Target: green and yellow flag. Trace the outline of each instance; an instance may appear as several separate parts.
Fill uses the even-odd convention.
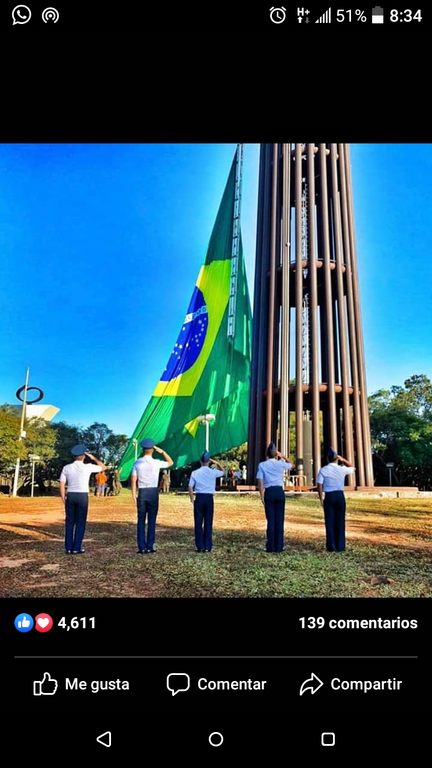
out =
[[[237,246],[233,257],[234,214],[236,201],[236,157],[234,159],[211,236],[205,261],[201,268],[181,329],[164,371],[142,416],[137,425],[120,464],[120,476],[123,481],[128,478],[135,459],[134,440],[140,441],[144,438],[151,438],[173,458],[175,469],[198,460],[205,447],[205,427],[197,420],[200,415],[212,413],[217,419],[210,423],[210,453],[217,454],[239,445],[247,440],[251,346],[251,308],[243,257],[241,234],[238,230]],[[228,335],[228,321],[235,330]]]

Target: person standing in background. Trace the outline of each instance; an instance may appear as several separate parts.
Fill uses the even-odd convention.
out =
[[[164,470],[163,473],[163,492],[165,493],[169,493],[171,480],[170,477],[170,471],[168,470]]]
[[[104,471],[100,471],[96,476],[97,494],[98,497],[104,497],[105,493],[106,486],[108,478]]]

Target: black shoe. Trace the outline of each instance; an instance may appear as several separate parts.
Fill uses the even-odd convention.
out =
[[[73,553],[72,552],[71,550],[67,550],[66,549],[65,554],[69,555]]]
[[[154,547],[152,547],[147,549],[147,553],[155,553],[156,551]]]
[[[137,554],[138,554],[142,555],[146,553],[146,550],[139,549],[137,552]]]
[[[197,548],[196,551],[197,553],[201,553],[204,551],[201,549]]]
[[[85,553],[85,549],[81,549],[78,551],[73,550],[72,553],[73,554],[80,554]]]

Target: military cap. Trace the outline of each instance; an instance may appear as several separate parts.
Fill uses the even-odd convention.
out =
[[[154,447],[155,445],[154,441],[151,439],[148,438],[141,441],[140,446],[144,449],[149,449]]]
[[[71,449],[71,453],[73,456],[77,456],[82,455],[88,452],[88,448],[84,444],[80,444],[76,446],[75,446]]]

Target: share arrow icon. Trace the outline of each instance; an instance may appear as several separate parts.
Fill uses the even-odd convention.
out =
[[[313,672],[310,678],[303,682],[300,689],[300,696],[302,696],[306,691],[310,690],[312,694],[316,693],[324,684]]]

